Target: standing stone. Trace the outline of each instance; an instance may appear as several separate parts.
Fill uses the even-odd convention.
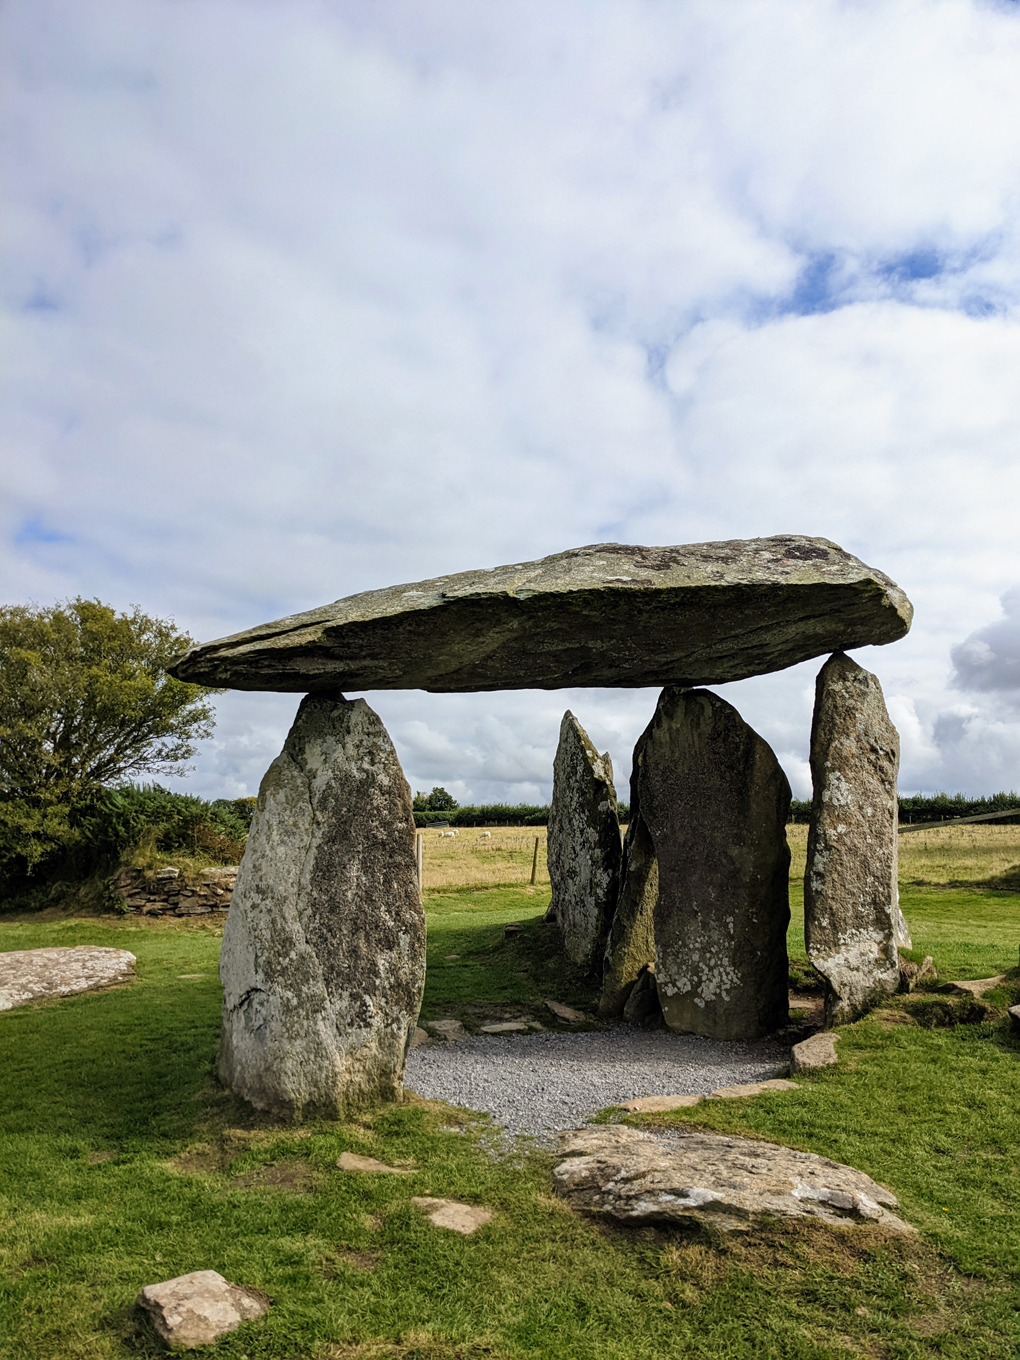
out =
[[[655,961],[654,910],[658,894],[659,874],[652,838],[640,814],[638,780],[632,776],[630,790],[630,818],[623,846],[620,891],[607,942],[599,1015],[608,1018],[623,1014],[629,996],[643,969]]]
[[[896,938],[898,932],[897,849],[898,823],[897,782],[899,751],[898,733],[889,719],[878,679],[842,653],[835,653],[818,673],[811,739],[811,766],[814,792],[805,872],[805,934],[808,957],[827,982],[826,1024],[847,1023],[862,1014],[877,999],[898,990],[899,972]]]
[[[425,974],[425,921],[416,879],[411,796],[392,744],[379,718],[363,700],[348,701],[338,694],[305,697],[282,751],[265,776],[225,928],[219,969],[224,988],[224,1027],[218,1067],[222,1081],[257,1108],[342,1116],[375,1102],[400,1099],[406,1051],[419,1013]]]
[[[728,1040],[753,1040],[784,1025],[788,1019],[788,968],[787,951],[789,850],[785,830],[791,795],[788,783],[769,745],[745,723],[733,707],[709,691],[667,687],[634,753],[641,814],[650,832],[659,869],[659,891],[654,913],[657,989],[666,1023],[672,1030]]]
[[[548,828],[548,864],[552,890],[551,909],[562,933],[566,953],[573,962],[589,970],[601,971],[607,935],[618,895],[621,857],[621,840],[611,761],[608,754],[600,755],[573,714],[567,710],[563,717],[554,765],[553,792]]]

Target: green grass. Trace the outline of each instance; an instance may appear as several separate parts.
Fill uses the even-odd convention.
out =
[[[893,1187],[920,1236],[904,1242],[865,1228],[848,1232],[778,1224],[747,1241],[687,1237],[670,1231],[613,1229],[570,1211],[551,1194],[548,1160],[540,1153],[493,1159],[479,1142],[483,1125],[421,1101],[387,1109],[360,1123],[285,1127],[252,1115],[212,1080],[219,1005],[216,933],[171,922],[0,921],[0,950],[87,942],[131,949],[138,957],[138,982],[113,991],[24,1007],[0,1016],[0,1360],[126,1360],[163,1353],[132,1307],[141,1284],[208,1267],[273,1297],[270,1314],[214,1348],[226,1360],[674,1360],[842,1360],[863,1356],[894,1360],[1015,1360],[1020,1206],[1020,1051],[1002,1021],[927,1031],[893,1008],[843,1030],[840,1065],[788,1093],[699,1106],[687,1122],[778,1139],[852,1163]],[[591,992],[563,966],[541,921],[547,894],[496,889],[431,894],[427,1014],[468,1014],[502,1006],[528,1012],[548,995],[583,1004]],[[1016,963],[1020,897],[989,893],[909,889],[903,900],[918,952],[932,952],[943,976],[990,976]],[[496,1209],[493,1223],[467,1240],[434,1229],[407,1201],[420,1193],[457,1198]],[[408,1178],[346,1177],[333,1164],[346,1148],[419,1168]],[[503,938],[508,920],[523,924],[521,934]]]

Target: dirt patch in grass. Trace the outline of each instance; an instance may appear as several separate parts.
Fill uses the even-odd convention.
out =
[[[396,1341],[377,1339],[356,1343],[333,1343],[318,1351],[315,1360],[508,1360],[509,1352],[484,1340],[466,1343],[426,1333],[410,1333]]]
[[[377,1251],[357,1251],[350,1249],[343,1249],[326,1254],[323,1258],[320,1268],[324,1277],[328,1279],[342,1279],[348,1269],[363,1272],[373,1271],[377,1266],[382,1254]]]
[[[210,1147],[196,1147],[172,1159],[170,1164],[179,1172],[185,1175],[212,1175],[219,1174],[226,1170],[229,1163],[222,1150]]]
[[[230,1181],[231,1188],[260,1189],[278,1189],[300,1194],[312,1193],[319,1186],[319,1177],[308,1162],[298,1159],[289,1159],[274,1163],[270,1163],[243,1174],[232,1177]]]

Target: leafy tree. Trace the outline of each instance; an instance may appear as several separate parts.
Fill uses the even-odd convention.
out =
[[[459,807],[459,803],[442,787],[434,786],[431,792],[428,796],[426,806],[428,810],[441,812],[446,811],[453,811]]]
[[[169,678],[165,670],[193,641],[170,622],[149,617],[137,608],[125,615],[96,600],[79,598],[50,607],[0,606],[0,863],[18,860],[28,869],[73,837],[73,812],[100,788],[142,773],[178,774],[215,722],[208,689]]]

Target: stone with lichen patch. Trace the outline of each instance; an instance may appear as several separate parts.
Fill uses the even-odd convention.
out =
[[[302,703],[283,750],[265,775],[224,933],[220,969],[224,992],[219,1072],[224,1083],[257,1108],[288,1112],[317,1111],[338,1118],[376,1102],[399,1099],[408,1041],[420,1009],[425,973],[425,923],[415,871],[413,814],[409,789],[383,724],[363,700],[349,702],[339,695],[310,695]]]
[[[817,678],[810,756],[814,791],[808,841],[805,881],[805,938],[809,960],[826,981],[825,1019],[828,1026],[850,1022],[899,987],[897,853],[898,819],[897,782],[900,740],[887,712],[879,680],[848,657],[838,652],[825,663]]]
[[[576,1207],[597,1211],[625,1224],[672,1223],[707,1226],[720,1231],[747,1231],[774,1218],[814,1218],[833,1225],[874,1224],[892,1232],[909,1233],[914,1230],[891,1211],[898,1207],[896,1197],[862,1172],[813,1154],[742,1137],[681,1129],[660,1137],[626,1126],[591,1126],[562,1135],[561,1150],[564,1159],[553,1173],[556,1190]]]
[[[471,1234],[493,1219],[493,1212],[487,1208],[465,1204],[443,1198],[429,1197],[413,1197],[411,1203],[426,1212],[431,1223],[437,1226],[466,1236]]]
[[[243,1322],[259,1318],[268,1311],[269,1301],[261,1293],[232,1284],[215,1270],[201,1270],[142,1288],[136,1305],[148,1314],[161,1338],[173,1349],[190,1349],[211,1344],[221,1337],[237,1330]]]
[[[658,864],[659,888],[654,914],[656,988],[663,1016],[670,1029],[726,1040],[752,1040],[781,1027],[788,1020],[788,970],[787,951],[789,850],[785,829],[791,794],[787,781],[769,745],[746,724],[734,708],[709,690],[664,689],[652,720],[637,744],[634,755],[642,818],[648,827]]]
[[[408,689],[450,692],[590,686],[629,687],[669,684],[714,684],[778,670],[836,649],[891,642],[907,633],[913,609],[896,584],[826,539],[790,534],[765,538],[658,547],[603,543],[569,550],[543,559],[370,591],[193,648],[169,670],[176,678],[217,687],[283,691]]]
[[[653,842],[640,813],[640,795],[637,779],[632,775],[630,787],[630,817],[623,845],[619,893],[608,934],[598,1015],[607,1018],[622,1015],[642,971],[655,961],[654,912],[658,895],[659,877]]]
[[[621,853],[620,831],[612,768],[608,754],[600,755],[573,714],[569,710],[563,716],[553,770],[553,789],[549,815],[547,856],[552,895],[550,908],[560,929],[567,957],[584,969],[601,969],[607,936],[618,896]]]
[[[67,996],[83,992],[104,989],[134,978],[136,958],[130,951],[96,946],[74,946],[70,947],[49,947],[0,953],[0,1011],[41,999]]]

